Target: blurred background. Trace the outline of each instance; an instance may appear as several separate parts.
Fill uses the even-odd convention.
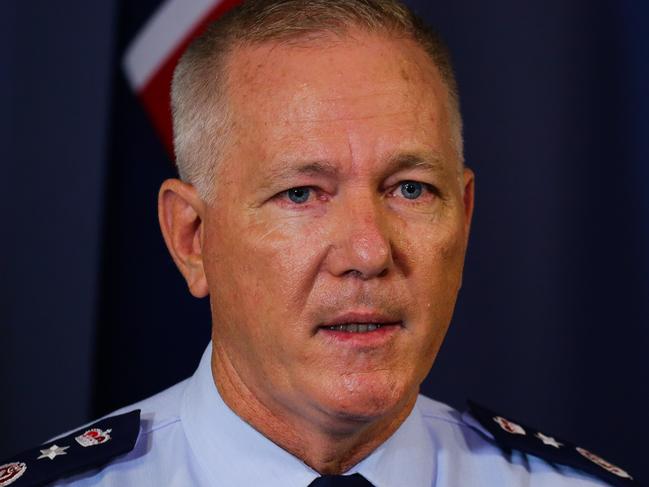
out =
[[[641,479],[649,479],[644,446],[649,430],[649,175],[649,3],[635,0],[453,1],[414,0],[407,2],[443,34],[454,55],[464,114],[467,164],[477,173],[477,203],[464,283],[448,339],[422,391],[461,410],[469,397],[507,416],[587,447]],[[161,97],[127,81],[122,66],[125,53],[173,0],[30,1],[5,0],[0,18],[1,173],[0,181],[0,459],[114,409],[150,395],[192,374],[208,341],[210,326],[208,303],[191,298],[166,251],[157,225],[156,200],[159,182],[175,173],[159,134],[165,132],[163,98],[159,105],[157,130],[148,113]],[[209,0],[182,0],[187,3],[204,9]]]

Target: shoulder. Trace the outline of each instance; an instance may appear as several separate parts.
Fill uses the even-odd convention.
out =
[[[468,411],[461,413],[442,403],[420,395],[417,406],[423,421],[435,443],[439,445],[442,451],[437,460],[439,475],[461,477],[464,485],[517,485],[542,486],[601,486],[605,485],[626,486],[638,485],[627,472],[585,449],[566,440],[516,421],[469,401]]]
[[[169,450],[180,447],[174,436],[180,436],[178,427],[180,406],[187,380],[149,398],[118,410],[96,421],[54,438],[34,448],[21,453],[6,461],[0,462],[0,486],[13,484],[17,487],[49,484],[82,486],[89,485],[127,485],[117,480],[127,474],[145,479],[159,470],[155,467],[176,453]]]
[[[145,436],[179,421],[181,403],[189,378],[173,386],[150,397],[115,411],[107,417],[119,415],[138,408],[141,412],[141,423],[140,427],[141,435]]]
[[[170,470],[187,468],[185,460],[187,446],[181,425],[180,411],[188,379],[173,386],[155,395],[111,413],[108,417],[115,417],[133,410],[140,410],[140,425],[137,439],[131,451],[113,459],[98,468],[81,471],[75,476],[70,477],[54,485],[82,487],[93,485],[102,485],[115,486],[140,484],[147,485],[164,485],[170,474]]]

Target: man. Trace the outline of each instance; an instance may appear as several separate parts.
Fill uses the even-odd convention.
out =
[[[169,251],[195,297],[210,297],[213,324],[212,341],[193,377],[106,420],[41,446],[39,459],[14,459],[5,484],[27,482],[31,471],[62,465],[74,455],[97,455],[75,471],[74,464],[38,478],[44,481],[64,476],[59,485],[288,486],[327,485],[424,486],[526,485],[579,486],[608,485],[593,474],[599,468],[610,482],[633,482],[626,472],[585,451],[576,450],[591,467],[590,474],[565,465],[559,452],[568,444],[475,407],[473,415],[462,417],[452,409],[417,394],[446,334],[459,288],[474,202],[474,175],[464,164],[457,88],[445,46],[400,4],[390,0],[250,1],[213,26],[189,48],[176,70],[173,87],[175,147],[181,178],[163,182],[159,199],[160,224]],[[140,408],[141,424],[132,414],[120,415]],[[110,445],[116,449],[106,456],[101,452]]]

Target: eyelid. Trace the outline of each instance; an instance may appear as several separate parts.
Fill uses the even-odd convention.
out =
[[[408,183],[414,183],[421,184],[425,191],[427,191],[436,197],[441,198],[441,193],[438,187],[430,183],[428,183],[414,179],[403,179],[394,184],[388,192],[391,196],[396,196],[396,194],[399,190],[402,185]],[[419,198],[410,201],[417,201]]]
[[[270,199],[277,200],[281,201],[286,204],[295,207],[303,207],[307,205],[313,201],[313,200],[318,198],[318,193],[322,190],[315,186],[311,185],[301,185],[297,186],[293,186],[277,193]],[[305,189],[309,190],[309,196],[307,200],[301,203],[297,203],[292,201],[289,197],[289,192],[298,189]]]

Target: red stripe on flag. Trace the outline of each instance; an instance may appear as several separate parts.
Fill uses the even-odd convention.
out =
[[[173,146],[173,135],[170,96],[171,81],[175,67],[182,54],[192,40],[203,32],[211,22],[217,19],[230,9],[239,4],[243,0],[225,0],[217,5],[195,25],[178,44],[174,50],[139,92],[138,96],[145,108],[172,161],[175,161]]]

